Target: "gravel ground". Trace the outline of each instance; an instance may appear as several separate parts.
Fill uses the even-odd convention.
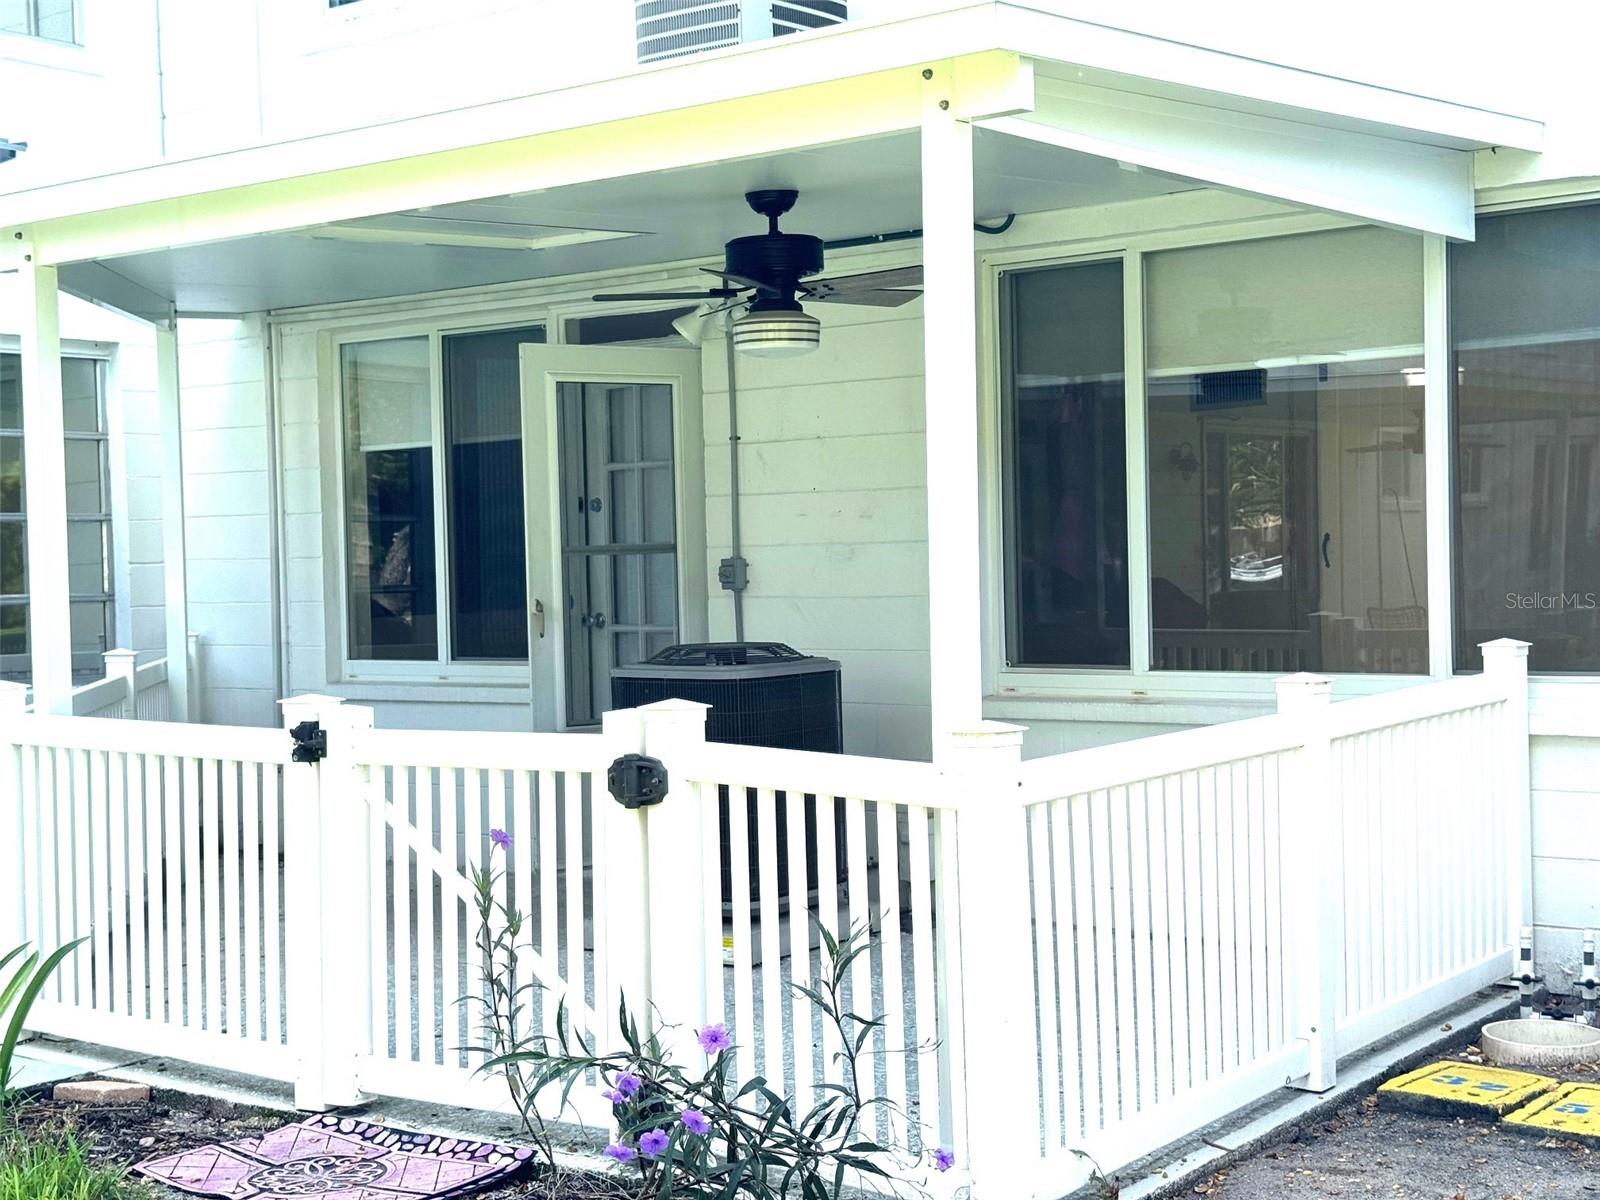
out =
[[[1319,1123],[1302,1129],[1294,1140],[1261,1151],[1192,1187],[1193,1194],[1220,1200],[1319,1200],[1348,1197],[1387,1197],[1396,1200],[1593,1200],[1600,1197],[1600,1147],[1569,1139],[1536,1137],[1507,1131],[1488,1121],[1434,1117],[1380,1109],[1371,1095]],[[1559,1071],[1565,1081],[1600,1081],[1600,1064],[1591,1064]],[[1457,1056],[1468,1061],[1482,1061],[1474,1046]]]

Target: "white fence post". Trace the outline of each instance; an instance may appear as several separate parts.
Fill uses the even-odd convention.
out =
[[[641,708],[645,753],[664,762],[670,786],[664,803],[644,809],[651,944],[649,992],[666,1049],[681,1063],[699,1062],[695,1031],[706,1023],[710,997],[706,996],[707,956],[715,953],[720,963],[721,946],[706,945],[705,873],[720,871],[720,845],[706,845],[703,805],[708,802],[701,786],[690,783],[682,768],[692,761],[704,743],[708,705],[684,700],[665,700]],[[808,935],[791,927],[791,939]],[[715,804],[714,784],[709,802]]]
[[[1529,643],[1507,638],[1481,644],[1485,674],[1504,698],[1504,745],[1501,781],[1507,806],[1507,883],[1506,944],[1515,945],[1522,929],[1533,925],[1532,854],[1528,671]]]
[[[1289,759],[1288,778],[1281,787],[1282,811],[1283,879],[1299,881],[1291,888],[1290,935],[1285,940],[1292,949],[1293,1032],[1308,1045],[1308,1075],[1290,1085],[1311,1092],[1327,1092],[1336,1083],[1338,997],[1344,970],[1342,906],[1343,878],[1343,838],[1342,799],[1334,774],[1327,719],[1333,681],[1323,676],[1301,673],[1275,680],[1279,714],[1296,722],[1302,746]]]
[[[0,956],[28,939],[23,872],[25,867],[22,832],[22,806],[35,800],[22,794],[20,750],[13,739],[25,714],[29,688],[25,684],[0,681]]]
[[[606,989],[596,994],[597,1039],[602,1050],[615,1046],[617,1035],[615,1024],[619,1001],[624,1001],[644,1032],[650,1025],[649,977],[652,957],[649,930],[648,863],[644,809],[627,809],[611,797],[600,780],[593,795],[596,842],[603,855],[603,880],[597,880],[596,920],[603,921],[603,937],[597,937],[597,946],[603,947],[605,962],[597,964]],[[643,752],[645,732],[641,709],[607,711],[602,717],[603,735],[613,756]]]
[[[950,1035],[964,1040],[967,1147],[966,1162],[978,1200],[1027,1195],[1025,1181],[1037,1164],[1040,1133],[1040,1100],[1035,1069],[1038,1047],[1032,972],[1033,953],[1027,821],[1019,787],[1023,727],[986,721],[974,728],[945,735],[937,760],[957,806],[955,847],[958,882],[959,930],[962,962],[942,964],[942,971],[960,987],[963,1022]]]
[[[284,888],[287,944],[292,948],[287,986],[289,1046],[301,1058],[294,1089],[297,1108],[315,1110],[355,1103],[360,1099],[356,1059],[370,1048],[371,987],[369,942],[372,926],[368,821],[372,818],[365,770],[355,760],[353,743],[361,730],[372,727],[372,711],[328,696],[306,695],[280,701],[286,729],[316,721],[327,739],[327,754],[320,762],[285,766],[285,805]]]
[[[169,697],[176,697],[177,693],[172,688],[170,681],[173,670],[184,672],[184,696],[188,715],[180,715],[176,710],[169,712],[169,719],[176,721],[185,720],[194,723],[205,722],[205,700],[203,668],[202,644],[198,633],[189,632],[186,637],[185,655],[179,656],[169,655],[167,667],[169,678]]]
[[[136,670],[137,652],[131,649],[115,648],[103,652],[105,675],[107,679],[123,679],[126,691],[121,716],[126,719],[134,719],[137,715],[137,688],[135,674]]]

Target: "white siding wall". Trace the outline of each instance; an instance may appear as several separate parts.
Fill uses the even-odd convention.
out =
[[[750,586],[745,598],[745,637],[751,640],[775,640],[841,661],[847,752],[919,759],[929,753],[929,654],[926,487],[923,430],[921,301],[895,310],[825,306],[823,347],[795,361],[742,358],[737,363],[743,552],[750,564]],[[719,338],[707,341],[704,367],[708,548],[711,593],[710,630],[717,640],[733,637],[732,595],[715,588],[716,565],[729,551],[729,467],[725,345]]]
[[[1567,992],[1580,967],[1583,930],[1600,930],[1600,738],[1534,737],[1532,747],[1534,902],[1536,921],[1535,959],[1553,989]]]
[[[272,724],[277,722],[273,611],[271,430],[268,423],[263,319],[180,322],[179,369],[182,404],[190,630],[199,634],[204,645],[204,717],[218,723]]]

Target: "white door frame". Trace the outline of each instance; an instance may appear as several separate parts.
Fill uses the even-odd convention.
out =
[[[541,732],[566,730],[566,607],[560,600],[563,576],[557,391],[560,383],[665,383],[673,388],[673,435],[679,629],[683,641],[705,640],[708,617],[705,511],[705,452],[701,399],[701,352],[697,349],[614,346],[570,346],[527,343],[520,347],[523,439],[523,482],[526,519],[532,728]]]

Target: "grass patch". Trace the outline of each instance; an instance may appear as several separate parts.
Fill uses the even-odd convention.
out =
[[[123,1168],[92,1163],[85,1145],[70,1129],[42,1128],[24,1132],[13,1127],[0,1126],[0,1200],[131,1200],[150,1196],[148,1188],[129,1179]]]

